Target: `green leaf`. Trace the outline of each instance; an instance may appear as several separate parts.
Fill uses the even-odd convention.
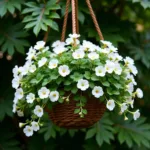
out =
[[[75,94],[78,92],[78,88],[75,86],[74,85],[71,89],[71,91],[74,95]]]
[[[74,112],[74,114],[78,114],[80,111],[80,109],[75,109]]]
[[[96,136],[96,128],[92,128],[90,129],[86,132],[86,136],[85,139],[89,139],[93,137],[95,134]]]
[[[99,76],[98,78],[95,74],[92,74],[91,79],[93,81],[98,81],[99,80]]]
[[[74,72],[74,74],[70,76],[72,80],[73,79],[75,82],[79,82],[77,81],[83,78],[83,75],[77,72]]]
[[[11,0],[5,1],[7,0],[1,0],[0,3],[0,16],[3,17],[8,11],[12,14],[14,14],[16,9],[21,10],[21,5],[25,2],[22,0]]]
[[[11,117],[13,116],[12,107],[12,99],[8,98],[11,96],[9,96],[4,99],[0,99],[0,121],[2,121],[6,115],[7,115]]]
[[[25,22],[26,24],[25,28],[28,29],[33,29],[34,34],[37,36],[41,30],[47,31],[48,30],[48,26],[57,31],[59,30],[58,24],[54,21],[51,19],[55,18],[59,19],[59,15],[55,12],[51,11],[54,10],[60,9],[60,6],[57,4],[53,2],[49,1],[49,2],[42,4],[41,4],[34,2],[27,2],[25,5],[28,7],[24,9],[22,13],[26,15],[23,20],[24,24]]]
[[[54,12],[52,12],[49,17],[52,18],[54,18],[59,19],[60,17],[58,13]]]
[[[118,120],[116,120],[116,124],[115,128],[116,132],[118,135],[118,139],[121,144],[125,143],[130,147],[131,147],[136,143],[139,147],[143,145],[148,148],[150,148],[150,125],[146,123],[145,122],[146,119],[142,117],[135,121],[132,121],[131,116],[130,116],[128,121],[127,121],[122,120],[124,119],[118,118]]]
[[[40,129],[39,133],[44,133],[44,137],[45,141],[48,141],[51,137],[55,138],[56,137],[56,133],[55,126],[52,124],[54,123],[48,122],[46,123],[45,123],[41,130]]]
[[[86,71],[84,75],[84,76],[86,79],[90,79],[91,77],[91,73],[88,71]]]
[[[107,81],[103,81],[101,82],[104,86],[109,87],[110,85],[111,84]]]
[[[87,115],[86,114],[88,113],[86,109],[84,109],[82,110],[83,114]]]
[[[103,145],[101,144],[105,143],[103,142],[110,143],[110,140],[114,140],[114,134],[113,136],[114,128],[112,127],[113,123],[110,119],[108,113],[105,113],[102,119],[92,127],[92,128],[88,130],[86,135],[86,139],[91,138],[95,135],[96,140],[98,145],[101,146]]]
[[[27,46],[29,46],[29,44],[27,40],[25,39],[28,35],[27,32],[22,30],[23,26],[24,25],[20,24],[13,25],[11,20],[9,23],[5,20],[2,21],[4,22],[0,24],[0,39],[1,49],[3,52],[7,52],[6,51],[11,55],[13,55],[15,51],[19,51],[17,52],[24,54],[25,48]]]
[[[21,146],[19,140],[17,140],[16,135],[16,134],[9,125],[13,123],[11,122],[4,122],[7,124],[4,124],[4,123],[0,125],[0,131],[1,135],[0,142],[0,149],[3,150],[21,150]]]

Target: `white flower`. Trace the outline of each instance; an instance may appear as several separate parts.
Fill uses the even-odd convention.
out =
[[[92,60],[98,59],[99,57],[99,56],[96,52],[92,52],[88,54],[88,57]]]
[[[129,73],[126,78],[127,79],[131,80],[131,82],[135,85],[137,85],[137,83],[134,78],[134,76]]]
[[[92,89],[92,94],[97,98],[101,97],[104,93],[102,87],[98,86],[95,86],[93,90]]]
[[[95,68],[96,76],[101,76],[101,77],[105,76],[105,74],[106,72],[104,67],[103,66],[99,66]]]
[[[103,48],[103,50],[102,48],[100,52],[106,54],[112,53],[111,52],[109,48]]]
[[[12,69],[13,75],[14,77],[18,76],[19,72],[19,69],[17,65],[13,68],[13,71]]]
[[[32,121],[31,124],[33,131],[38,131],[40,128],[38,122]]]
[[[67,51],[67,47],[66,49],[65,47],[61,45],[59,46],[54,48],[53,50],[55,54],[60,54],[66,51]]]
[[[47,60],[47,58],[43,57],[42,59],[38,61],[38,66],[41,67],[46,64]]]
[[[34,114],[39,117],[42,117],[43,115],[43,108],[38,105],[37,105],[34,110]]]
[[[61,65],[63,66],[59,66],[58,71],[59,69],[59,74],[64,77],[70,74],[70,71],[68,66],[66,65]]]
[[[76,59],[84,58],[85,54],[83,50],[79,49],[77,50],[72,53],[73,58]]]
[[[29,52],[27,54],[26,60],[33,60],[31,59],[36,58],[36,50],[31,47],[30,46]]]
[[[129,71],[135,75],[139,72],[138,71],[136,67],[134,65],[130,64],[129,63],[128,68],[131,70]]]
[[[128,108],[126,103],[122,103],[124,104],[121,104],[121,111],[123,114],[126,109],[127,111],[127,107]]]
[[[80,41],[76,38],[74,38],[78,36],[74,35],[72,36],[73,37],[67,38],[65,42],[66,42],[66,45],[70,45],[74,44],[79,45],[80,43]]]
[[[49,46],[46,46],[42,51],[43,53],[49,50]]]
[[[113,52],[109,54],[108,57],[109,59],[113,61],[117,61],[117,62],[121,60],[122,60],[122,56],[121,56],[117,53],[113,53]]]
[[[112,45],[110,47],[109,45],[110,52],[117,52],[118,49]]]
[[[42,99],[48,98],[50,91],[50,90],[45,87],[42,87],[38,92],[39,97]]]
[[[26,61],[25,65],[23,67],[19,67],[19,71],[22,76],[26,75],[29,71],[29,67],[31,66],[33,62],[31,60],[27,60],[29,61]]]
[[[25,124],[21,122],[19,124],[20,129],[21,128],[25,125]]]
[[[51,53],[49,57],[52,58],[56,57],[58,55],[54,53]]]
[[[17,110],[17,114],[19,117],[23,117],[24,115],[23,111],[19,110]]]
[[[119,63],[115,63],[115,66],[114,71],[117,75],[121,75],[122,71],[122,69]]]
[[[136,89],[136,94],[138,98],[143,98],[143,91],[139,88]]]
[[[109,60],[107,60],[105,66],[105,68],[106,72],[111,73],[114,71],[115,67],[115,63]]]
[[[33,128],[32,127],[27,125],[23,130],[23,131],[27,137],[29,137],[33,135]]]
[[[18,99],[22,99],[24,95],[23,90],[24,89],[20,88],[18,89],[17,89],[15,93],[15,97]]]
[[[131,64],[129,65],[132,65],[134,64],[134,60],[132,58],[128,57],[127,56],[124,60],[125,64],[127,65]]]
[[[128,84],[127,86],[127,90],[131,95],[134,90],[134,86],[132,82]]]
[[[31,93],[30,93],[26,96],[27,102],[28,103],[33,103],[33,102],[35,99],[35,94]]]
[[[130,104],[131,108],[135,107],[133,106],[134,102],[134,100],[132,98],[132,97],[128,99],[127,98],[126,103]]]
[[[115,108],[115,105],[114,100],[109,100],[107,103],[106,107],[111,111]]]
[[[49,66],[47,66],[51,69],[53,69],[57,67],[58,65],[58,60],[57,59],[53,59],[49,62]]]
[[[121,56],[117,53],[115,53],[115,54],[116,61],[120,61],[124,58]]]
[[[17,104],[18,102],[18,98],[15,97],[13,101],[13,103]]]
[[[43,41],[38,41],[34,47],[34,49],[40,50],[40,49],[44,48],[45,44],[45,42]]]
[[[56,41],[52,44],[52,45],[53,48],[61,46],[65,47],[63,46],[65,46],[65,42],[60,42],[62,41],[58,40]]]
[[[136,120],[140,117],[140,113],[138,109],[137,111],[134,112],[133,115],[134,120]]]
[[[110,47],[112,46],[112,43],[108,41],[101,40],[102,43],[107,46]]]
[[[49,97],[52,102],[56,102],[59,98],[59,93],[56,91],[52,91],[49,96]]]
[[[22,66],[24,67],[19,67],[20,74],[23,76],[27,74],[29,70],[29,67],[26,65]]]
[[[18,76],[16,76],[12,81],[12,87],[16,89],[19,87],[19,82],[20,80]]]
[[[36,66],[35,65],[31,65],[29,68],[29,72],[34,73],[36,70]]]
[[[67,38],[65,42],[66,42],[66,45],[70,45],[74,43],[74,39],[72,38]]]
[[[69,34],[70,39],[71,38],[75,38],[75,39],[80,37],[80,34]]]
[[[86,51],[91,51],[91,52],[95,51],[96,48],[94,44],[91,42],[84,40],[82,46],[83,50]]]
[[[81,79],[77,81],[79,82],[77,84],[78,89],[79,89],[83,91],[87,90],[89,87],[89,82],[87,80]]]
[[[13,104],[13,108],[12,112],[15,113],[17,110],[16,106],[17,108],[16,103]]]

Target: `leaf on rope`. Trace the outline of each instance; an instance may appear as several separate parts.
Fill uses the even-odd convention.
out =
[[[20,24],[15,24],[15,25],[10,22],[6,21],[1,21],[4,22],[0,24],[0,41],[1,49],[4,53],[5,52],[7,51],[9,55],[13,55],[15,51],[15,50],[19,52],[19,53],[23,53],[23,55],[25,50],[24,48],[29,45],[28,41],[24,39],[28,36],[28,35],[26,31],[22,30],[23,29],[23,25],[19,23]]]
[[[52,28],[54,30],[58,31],[59,29],[58,24],[52,19],[57,19],[61,17],[58,15],[59,14],[53,11],[56,10],[60,9],[60,7],[57,3],[56,5],[56,1],[52,0],[44,4],[39,4],[35,2],[28,2],[24,5],[28,6],[23,10],[22,14],[24,14],[26,15],[23,20],[24,23],[26,23],[25,28],[28,29],[33,29],[34,34],[37,36],[41,30],[47,31],[48,30],[48,26]]]
[[[130,116],[129,119],[130,120],[125,121],[122,119],[118,120],[115,126],[116,133],[118,134],[118,139],[120,143],[121,144],[126,143],[130,148],[135,145],[135,143],[140,147],[141,147],[142,149],[143,145],[148,148],[150,148],[150,124],[145,123],[146,118],[142,118],[142,117],[135,121],[132,120]]]
[[[110,140],[113,140],[114,139],[114,135],[113,134],[114,130],[112,126],[113,124],[113,123],[110,119],[108,114],[106,113],[105,113],[102,119],[97,123],[90,129],[87,131],[86,135],[86,139],[89,139],[93,137],[94,135],[96,138],[97,144],[100,146],[105,142],[109,144],[110,144]]]
[[[12,14],[14,14],[16,9],[18,9],[20,12],[21,8],[21,5],[25,2],[22,0],[1,0],[0,3],[0,16],[3,17],[8,11]]]

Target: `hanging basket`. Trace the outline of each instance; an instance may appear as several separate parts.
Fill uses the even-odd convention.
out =
[[[84,107],[87,111],[88,112],[87,115],[84,116],[84,118],[79,117],[79,115],[78,114],[74,114],[74,110],[77,108],[76,105],[76,101],[71,98],[69,102],[67,102],[60,104],[56,104],[53,108],[52,110],[47,109],[46,111],[48,112],[50,120],[52,120],[53,123],[60,127],[63,127],[69,129],[75,129],[86,128],[91,126],[96,123],[96,122],[100,120],[100,119],[103,115],[106,109],[105,105],[97,99],[93,97],[90,97],[87,102],[85,107]]]
[[[78,114],[74,114],[74,110],[77,108],[76,105],[76,101],[72,100],[74,99],[72,97],[69,102],[64,103],[60,104],[60,103],[55,105],[52,109],[53,110],[45,110],[48,112],[50,120],[56,124],[57,126],[62,127],[69,129],[75,129],[86,128],[91,126],[101,119],[106,109],[106,107],[104,103],[100,102],[100,100],[93,97],[90,97],[86,96],[87,100],[86,106],[84,107],[87,111],[88,112],[83,118],[78,116],[80,115]],[[72,12],[72,30],[74,34],[79,33],[78,13],[78,0],[71,0]],[[90,0],[86,0],[87,5],[93,21],[97,32],[101,40],[104,40],[101,30],[98,24],[97,20],[90,2]],[[67,24],[68,14],[69,10],[70,0],[67,0],[66,3],[66,9],[65,13],[63,26],[62,31],[61,41],[65,41],[65,37]]]

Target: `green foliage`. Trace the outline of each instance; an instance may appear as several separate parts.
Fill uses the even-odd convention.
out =
[[[20,146],[20,142],[15,139],[16,134],[15,132],[10,130],[10,126],[9,128],[7,124],[7,126],[3,124],[3,126],[1,123],[0,128],[0,135],[1,133],[0,142],[0,149],[3,150],[21,150]],[[5,134],[8,132],[9,132],[9,134]]]
[[[145,123],[146,118],[141,118],[134,122],[133,122],[131,118],[130,119],[126,121],[122,120],[119,120],[119,122],[116,122],[115,128],[116,132],[118,135],[118,139],[121,145],[122,144],[125,142],[130,148],[134,146],[135,142],[139,147],[142,147],[143,145],[148,148],[150,148],[150,124]]]
[[[96,140],[99,146],[103,146],[101,145],[105,142],[109,144],[110,144],[110,140],[114,140],[114,134],[113,136],[114,128],[112,127],[113,123],[110,119],[108,114],[106,112],[105,114],[101,120],[97,123],[96,124],[96,125],[87,131],[86,136],[85,138],[88,139],[93,138],[91,137],[96,136]]]
[[[0,120],[1,122],[4,118],[6,114],[7,115],[11,117],[13,116],[12,109],[12,99],[7,98],[5,99],[0,99]]]
[[[27,38],[28,35],[26,31],[22,30],[23,26],[21,23],[16,24],[12,24],[12,22],[7,22],[7,20],[2,20],[2,23],[0,25],[0,40],[1,50],[4,52],[8,52],[9,55],[13,55],[15,52],[15,50],[20,53],[24,54],[25,50],[25,47],[28,46],[29,46],[29,42],[24,38]]]
[[[119,52],[124,56],[129,55],[135,59],[139,71],[138,82],[144,89],[144,98],[141,100],[135,100],[135,108],[139,106],[143,116],[147,117],[147,121],[143,118],[141,118],[135,122],[130,119],[124,122],[123,118],[114,113],[110,116],[106,113],[102,119],[92,127],[87,130],[69,130],[57,128],[48,120],[41,131],[44,137],[40,134],[36,134],[28,140],[22,135],[22,131],[18,129],[18,121],[25,121],[26,116],[18,120],[12,115],[12,94],[15,93],[11,90],[4,91],[5,87],[10,88],[12,76],[12,68],[16,65],[22,65],[24,61],[24,57],[18,53],[24,54],[25,47],[29,47],[29,43],[35,44],[36,40],[41,40],[49,27],[50,27],[50,31],[48,35],[47,45],[51,45],[52,42],[60,39],[61,32],[58,32],[59,26],[61,31],[65,7],[65,0],[56,5],[56,0],[38,0],[34,1],[26,0],[0,0],[0,83],[0,150],[21,150],[25,149],[30,150],[56,150],[60,149],[71,150],[81,149],[90,150],[115,150],[119,149],[124,150],[130,149],[135,150],[146,150],[150,149],[150,126],[147,122],[150,122],[149,110],[150,100],[149,102],[150,80],[149,73],[150,75],[150,56],[149,52],[150,46],[150,34],[149,29],[150,25],[149,21],[150,15],[150,2],[147,0],[103,0],[92,1],[92,4],[105,39],[110,41],[119,46]],[[42,86],[46,86],[53,81],[53,85],[52,89],[56,89],[58,85],[64,82],[64,89],[75,94],[77,93],[77,88],[72,84],[72,80],[75,82],[82,77],[88,80],[93,80],[90,84],[90,88],[94,88],[94,83],[97,79],[93,76],[92,72],[86,72],[82,74],[74,74],[66,81],[59,79],[54,72],[50,79],[45,76],[51,73],[47,71],[42,73],[41,77],[33,75],[30,86],[38,84],[42,81]],[[80,28],[81,40],[84,39],[99,43],[99,38],[95,29],[87,7],[85,1],[78,1],[79,7],[78,19],[80,22]],[[109,87],[108,93],[113,94],[116,88],[121,91],[122,86],[118,82],[114,82],[114,78],[118,81],[121,80],[113,76],[113,80],[104,79],[100,84],[107,88]],[[71,32],[71,14],[69,14],[67,30],[67,34]],[[85,105],[79,103],[80,98],[79,96],[74,98],[77,102],[77,107],[79,107]],[[11,61],[6,61],[8,55],[16,54]],[[28,30],[33,30],[33,32],[25,32],[24,27]],[[140,25],[141,29],[136,28],[137,24]],[[75,62],[71,64],[73,66],[79,62]],[[86,66],[92,68],[91,63]],[[77,113],[81,110],[77,108],[76,113]],[[43,73],[46,78],[42,79]],[[60,102],[65,101],[60,98]],[[127,92],[125,96],[129,96]],[[82,97],[82,101],[86,100]],[[71,11],[71,6],[68,10]],[[23,6],[23,12],[21,10]],[[62,15],[59,15],[60,11]],[[87,112],[83,110],[85,114]],[[38,36],[36,39],[35,35]],[[99,62],[95,63],[98,65]]]
[[[52,122],[48,121],[50,122],[45,123],[40,131],[40,133],[44,133],[44,137],[45,141],[48,141],[52,136],[52,138],[56,138],[56,132],[55,127]]]
[[[133,3],[136,3],[137,2],[141,4],[141,5],[144,9],[149,8],[150,8],[150,2],[147,0],[132,0]]]
[[[15,12],[15,9],[19,9],[17,10],[21,11],[21,5],[22,5],[24,1],[22,0],[0,0],[0,16],[3,17],[8,11],[12,14],[16,13]]]
[[[52,19],[56,19],[60,18],[58,14],[59,13],[54,12],[54,10],[60,9],[60,7],[56,2],[55,0],[51,0],[46,3],[40,4],[36,2],[28,2],[25,4],[27,8],[25,8],[21,13],[26,15],[23,20],[24,24],[25,22],[26,24],[25,28],[28,29],[33,29],[34,34],[37,36],[41,30],[47,31],[49,26],[50,27],[53,29],[58,31],[59,29],[58,24]]]

